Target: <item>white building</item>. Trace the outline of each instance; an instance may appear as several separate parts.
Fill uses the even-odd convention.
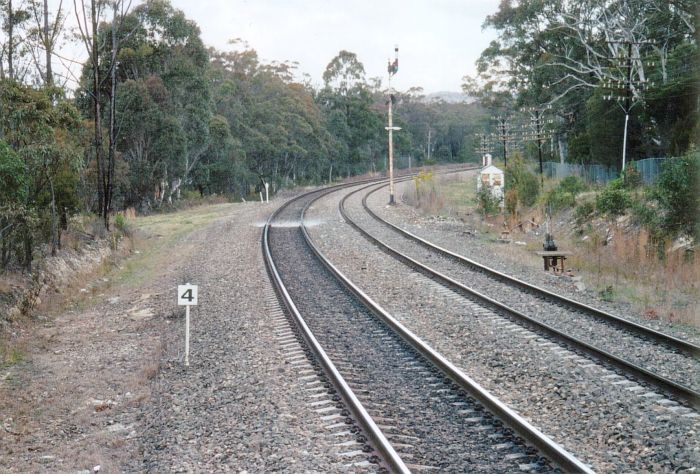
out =
[[[493,196],[497,198],[503,202],[504,194],[504,172],[497,167],[491,164],[491,154],[486,154],[483,158],[482,165],[484,166],[478,175],[477,186],[477,193],[481,190],[484,185],[490,188]]]

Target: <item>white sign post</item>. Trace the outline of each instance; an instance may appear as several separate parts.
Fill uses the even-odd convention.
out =
[[[177,297],[178,305],[184,305],[186,309],[185,345],[185,366],[189,366],[189,346],[190,324],[190,306],[198,304],[198,286],[187,283],[184,285],[178,285],[178,290]]]

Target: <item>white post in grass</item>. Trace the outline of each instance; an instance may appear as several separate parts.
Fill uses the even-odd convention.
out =
[[[187,283],[184,285],[178,285],[177,299],[178,305],[186,307],[185,322],[185,366],[189,366],[189,352],[190,330],[190,306],[197,305],[198,301],[198,286]]]

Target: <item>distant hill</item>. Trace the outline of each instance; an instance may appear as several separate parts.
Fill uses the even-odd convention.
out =
[[[474,102],[475,99],[472,97],[460,92],[441,91],[439,92],[430,93],[425,95],[424,100],[427,102],[436,102],[443,101],[447,103],[469,103]]]

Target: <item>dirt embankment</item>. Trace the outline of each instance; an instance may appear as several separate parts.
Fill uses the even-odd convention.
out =
[[[115,252],[114,241],[92,242],[79,251],[66,250],[57,257],[47,259],[33,276],[3,275],[2,280],[2,358],[0,362],[0,472],[119,472],[131,464],[139,471],[139,421],[143,405],[151,397],[152,379],[157,374],[161,350],[160,334],[168,319],[153,317],[168,311],[169,305],[165,296],[168,283],[164,277],[174,263],[172,254],[188,255],[186,236],[196,228],[221,217],[230,207],[219,205],[193,211],[138,219],[130,223],[137,237],[123,240]]]

